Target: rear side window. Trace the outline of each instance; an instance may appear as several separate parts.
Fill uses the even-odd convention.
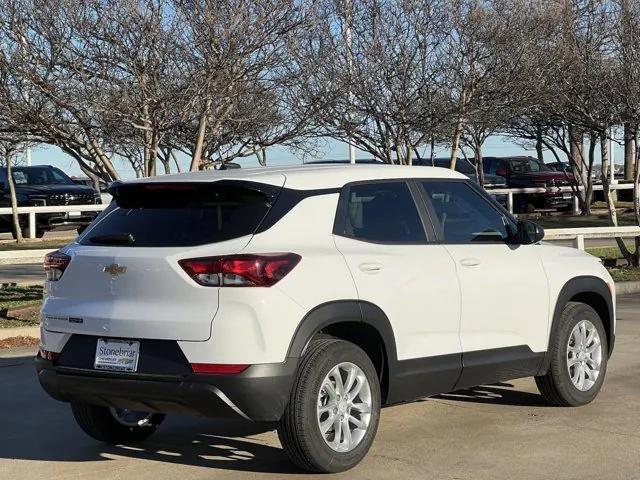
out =
[[[421,243],[426,242],[426,234],[408,185],[404,182],[391,182],[387,183],[375,182],[377,183],[350,185],[344,193],[347,202],[340,202],[344,206],[339,214],[340,218],[336,225],[336,234],[361,240],[382,243]]]
[[[244,182],[210,183],[140,184],[122,185],[115,192],[114,205],[83,234],[80,243],[84,245],[123,245],[135,247],[162,247],[191,246],[225,241],[254,233],[269,210],[279,188],[258,184],[247,186]]]

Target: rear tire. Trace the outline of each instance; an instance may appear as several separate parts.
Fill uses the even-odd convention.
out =
[[[166,415],[153,413],[146,414],[142,412],[136,417],[136,412],[128,412],[134,414],[134,419],[126,419],[124,411],[80,403],[71,403],[72,412],[77,423],[86,434],[99,441],[111,444],[125,444],[143,441],[156,431],[164,419]],[[136,423],[135,418],[143,419]],[[135,424],[142,422],[141,426]]]
[[[345,471],[357,465],[365,456],[374,440],[379,421],[381,400],[378,375],[370,359],[365,352],[352,343],[332,338],[317,338],[311,342],[302,358],[290,399],[278,427],[278,435],[285,451],[294,464],[307,471],[330,473]]]
[[[605,378],[608,358],[608,346],[606,334],[602,321],[596,311],[587,304],[576,302],[568,302],[563,311],[559,323],[554,329],[549,344],[550,365],[546,375],[534,377],[539,390],[548,403],[558,406],[580,406],[590,403],[599,393]],[[585,372],[581,377],[581,369]],[[584,329],[585,335],[580,335]]]

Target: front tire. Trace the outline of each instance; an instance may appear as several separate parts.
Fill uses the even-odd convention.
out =
[[[318,338],[310,343],[302,358],[290,399],[278,427],[278,435],[285,451],[293,463],[306,471],[332,473],[348,470],[358,464],[365,456],[373,442],[379,422],[381,399],[378,375],[370,359],[365,352],[352,343],[332,338]]]
[[[550,341],[548,354],[551,359],[548,371],[545,375],[535,377],[536,384],[546,401],[553,405],[562,406],[579,406],[587,404],[594,400],[601,388],[605,377],[608,358],[608,347],[606,333],[601,319],[596,311],[587,304],[576,302],[568,302],[563,311],[559,323],[552,334]]]
[[[166,416],[158,413],[139,412],[103,407],[81,403],[71,403],[72,412],[77,423],[86,434],[99,441],[111,444],[125,444],[143,441],[156,431]]]

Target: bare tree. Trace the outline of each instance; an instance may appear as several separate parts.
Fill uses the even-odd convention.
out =
[[[629,0],[617,0],[616,4],[619,9],[618,24],[615,30],[617,51],[616,60],[616,81],[613,86],[616,97],[621,106],[622,117],[625,127],[625,179],[631,172],[631,177],[634,183],[633,198],[634,212],[636,224],[640,226],[640,134],[639,130],[640,120],[640,41],[640,6],[637,2]],[[640,237],[635,237],[635,252],[632,256],[629,252],[625,255],[633,265],[640,266]],[[631,146],[628,141],[631,137]]]
[[[238,156],[248,156],[273,144],[282,143],[304,134],[306,122],[297,120],[282,111],[282,91],[288,76],[282,76],[287,44],[297,40],[306,21],[306,5],[287,0],[270,0],[259,2],[240,0],[178,0],[174,5],[178,18],[183,26],[181,40],[183,47],[182,57],[189,82],[185,92],[192,104],[191,118],[183,124],[175,146],[191,155],[191,170],[201,169],[209,163],[229,160]]]
[[[5,165],[7,176],[7,185],[3,187],[8,189],[11,211],[12,227],[13,235],[18,243],[23,243],[24,240],[17,210],[18,206],[17,198],[15,188],[15,183],[13,179],[12,167],[16,161],[16,154],[20,151],[21,145],[19,141],[6,135],[0,135],[0,166]]]
[[[444,97],[437,78],[440,61],[437,56],[446,33],[443,29],[444,4],[443,0],[416,0],[385,2],[374,0],[347,2],[326,0],[317,3],[314,26],[308,29],[306,37],[292,54],[295,66],[301,74],[293,90],[301,100],[298,106],[310,114],[319,128],[329,136],[341,141],[352,142],[360,149],[388,163],[411,164],[413,156],[419,146],[428,142],[432,133],[447,120],[447,113],[442,108]]]
[[[535,48],[546,35],[549,29],[545,10],[541,8],[542,2],[523,0],[451,0],[448,4],[448,19],[445,28],[449,33],[441,57],[446,61],[443,66],[444,82],[447,86],[449,109],[451,113],[451,168],[454,169],[461,137],[471,129],[478,133],[480,124],[496,125],[500,120],[516,114],[514,110],[523,108],[531,102],[538,89],[532,82],[530,75],[543,68],[549,61],[547,57],[536,55],[539,51]]]

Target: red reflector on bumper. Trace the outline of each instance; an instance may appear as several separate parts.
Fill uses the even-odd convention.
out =
[[[245,364],[219,364],[197,363],[193,363],[191,366],[193,372],[197,374],[237,374],[242,372],[247,369],[251,365]]]
[[[51,361],[53,361],[57,360],[60,354],[60,353],[48,351],[41,348],[40,349],[40,355],[43,359]]]

